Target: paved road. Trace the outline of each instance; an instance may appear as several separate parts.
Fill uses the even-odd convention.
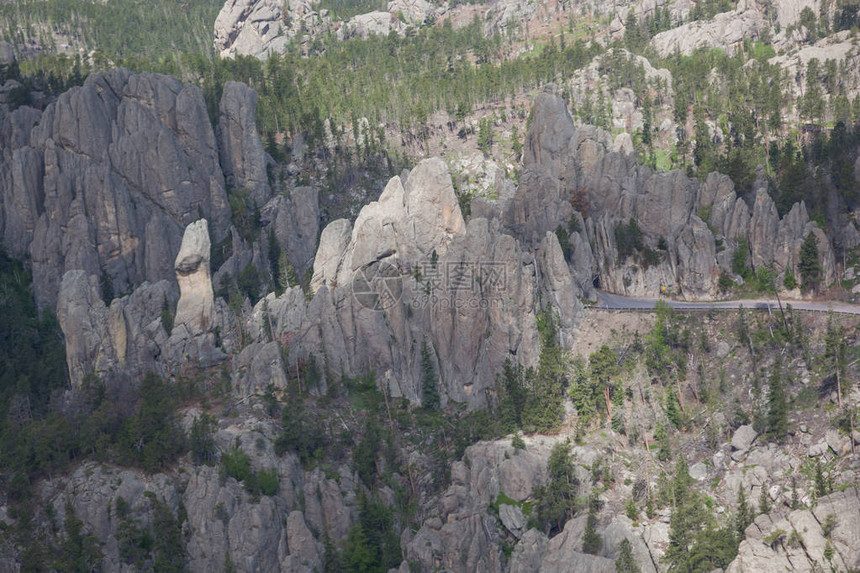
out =
[[[627,297],[598,291],[598,303],[594,308],[610,310],[654,310],[657,300],[663,300],[672,308],[680,310],[704,310],[719,309],[728,310],[737,309],[742,306],[746,309],[770,309],[778,311],[779,307],[776,300],[761,299],[757,300],[747,300],[687,302],[676,301],[665,298],[657,299]],[[860,314],[860,306],[842,302],[812,302],[781,299],[783,307],[790,304],[794,309],[810,311],[843,313],[848,314]]]

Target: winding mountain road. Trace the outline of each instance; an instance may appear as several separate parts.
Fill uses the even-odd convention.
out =
[[[746,309],[766,310],[779,311],[779,303],[775,300],[764,299],[746,300],[685,302],[668,299],[654,299],[629,297],[598,291],[598,303],[591,308],[606,310],[639,310],[644,311],[655,310],[657,300],[663,300],[672,308],[678,310],[736,310],[742,306]],[[837,301],[816,302],[789,300],[782,299],[783,308],[790,304],[793,309],[820,312],[833,312],[838,313],[860,315],[860,305],[856,305]]]

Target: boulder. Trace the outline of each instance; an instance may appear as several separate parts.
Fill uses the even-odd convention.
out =
[[[612,151],[618,152],[627,155],[634,153],[633,140],[628,132],[622,132],[616,136],[613,144]]]
[[[855,570],[860,568],[860,493],[856,487],[852,487],[843,491],[834,493],[819,499],[812,511],[817,522],[823,524],[831,513],[835,518],[835,527],[830,534],[830,539],[836,551],[843,560],[846,570]]]
[[[808,457],[815,457],[822,456],[828,453],[829,447],[825,439],[820,441],[810,446],[808,450]]]
[[[526,524],[526,518],[521,508],[517,506],[502,504],[499,507],[499,518],[506,529],[517,538],[522,537]]]
[[[651,554],[641,535],[634,530],[631,521],[624,515],[616,515],[602,533],[603,541],[601,556],[614,560],[618,558],[622,541],[626,539],[630,542],[633,556],[642,573],[657,573]]]
[[[546,554],[541,565],[541,570],[550,571],[568,572],[611,573],[615,571],[615,565],[614,561],[601,556],[582,553],[582,536],[585,529],[585,524],[587,517],[583,515],[569,520],[565,524],[563,531],[549,541]]]
[[[284,390],[287,386],[287,379],[279,342],[270,342],[268,343],[253,343],[244,348],[233,360],[233,389],[239,396],[243,398],[253,394],[262,394],[271,387],[276,390]]]
[[[829,448],[835,455],[840,456],[847,452],[851,448],[847,438],[842,437],[837,430],[828,430],[825,435],[825,440]]]
[[[97,278],[79,270],[66,273],[62,280],[57,309],[58,320],[66,338],[66,358],[70,376],[73,386],[80,386],[87,374],[92,372],[103,373],[110,369],[112,353],[102,351],[103,346],[111,347],[104,343],[110,340],[107,330],[108,310],[101,298]]]
[[[352,225],[349,220],[339,219],[326,226],[321,234],[318,248],[314,259],[313,274],[310,285],[313,293],[317,292],[320,287],[327,284],[331,287],[337,286],[337,278],[339,271],[339,267],[349,243],[352,232]]]
[[[738,455],[742,455],[748,451],[757,436],[757,433],[751,425],[743,425],[736,429],[733,434],[731,443],[733,451]]]
[[[690,476],[697,481],[704,481],[708,476],[708,470],[706,465],[702,462],[698,462],[689,467],[689,472]]]

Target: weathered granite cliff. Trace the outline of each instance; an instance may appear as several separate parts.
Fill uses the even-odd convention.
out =
[[[719,296],[717,283],[721,273],[732,274],[731,255],[741,239],[747,239],[754,269],[764,266],[772,269],[780,280],[787,270],[797,276],[801,243],[810,232],[818,239],[823,283],[835,281],[835,261],[829,237],[811,221],[803,203],[797,204],[781,219],[762,179],[757,180],[755,202],[751,207],[735,194],[732,181],[714,172],[702,184],[678,171],[658,172],[637,164],[633,156],[615,150],[611,135],[593,126],[575,126],[562,100],[550,91],[536,97],[531,128],[526,136],[521,179],[515,197],[503,207],[505,227],[527,245],[536,245],[546,232],[562,228],[569,230],[572,271],[586,294],[594,285],[609,291],[636,296],[655,296],[665,288],[686,299],[711,299]],[[644,241],[638,252],[626,253],[618,246],[619,228],[634,219]]]
[[[169,77],[149,74],[134,75],[123,69],[90,76],[82,87],[68,91],[42,113],[24,106],[3,118],[0,151],[0,228],[4,245],[12,256],[30,258],[37,300],[43,306],[55,306],[64,272],[79,269],[101,278],[105,293],[128,293],[143,282],[173,278],[172,262],[178,251],[185,225],[204,215],[210,222],[213,236],[217,241],[227,233],[230,213],[214,135],[200,90]]]
[[[406,177],[393,177],[378,200],[362,209],[354,225],[344,220],[332,222],[322,233],[311,286],[315,293],[313,300],[299,310],[282,300],[296,300],[291,290],[277,300],[271,295],[255,307],[254,316],[266,312],[272,319],[274,339],[295,331],[289,351],[295,356],[317,355],[331,371],[353,375],[372,370],[381,374],[392,395],[420,399],[420,352],[424,341],[434,349],[442,387],[447,398],[476,408],[488,404],[495,374],[508,356],[529,365],[537,359],[538,347],[535,314],[542,304],[552,304],[560,313],[566,337],[572,337],[581,308],[555,235],[547,234],[534,255],[525,251],[515,239],[501,230],[498,219],[473,218],[465,224],[445,164],[436,158],[419,163]],[[265,342],[264,329],[249,327],[249,332],[258,332],[257,342]]]

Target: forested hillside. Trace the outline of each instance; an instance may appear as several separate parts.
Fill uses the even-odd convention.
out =
[[[128,59],[143,57],[157,62],[160,58],[173,52],[192,52],[207,53],[211,50],[211,27],[222,4],[219,0],[201,0],[149,2],[138,0],[112,0],[105,2],[86,0],[24,0],[0,3],[0,37],[26,51],[32,49],[36,54],[49,55],[60,53],[73,57],[81,52],[101,66],[117,57]]]
[[[253,58],[213,59],[210,38],[218,3],[198,1],[183,4],[123,2],[109,4],[52,1],[3,4],[0,8],[1,38],[22,48],[38,43],[35,59],[21,58],[23,76],[42,79],[36,86],[57,93],[81,81],[89,71],[120,65],[175,75],[201,86],[214,119],[223,83],[232,80],[246,82],[258,91],[257,123],[269,154],[284,158],[295,137],[303,133],[311,147],[328,146],[342,165],[384,150],[414,156],[461,146],[443,131],[456,133],[496,159],[513,157],[525,128],[526,95],[548,82],[557,82],[575,117],[615,133],[630,133],[633,148],[644,164],[660,169],[681,168],[702,178],[715,169],[731,176],[741,192],[751,193],[757,165],[763,165],[781,215],[798,199],[804,199],[814,218],[832,225],[855,205],[859,189],[849,173],[854,157],[851,126],[860,119],[860,69],[852,38],[856,39],[858,16],[850,3],[832,2],[817,15],[807,8],[784,30],[780,26],[787,3],[744,11],[731,3],[699,3],[690,11],[671,4],[652,11],[635,4],[614,13],[601,6],[557,4],[543,6],[540,26],[529,20],[492,29],[464,6],[450,7],[437,21],[411,27],[409,33],[340,40],[332,33],[305,36],[263,61]],[[753,13],[773,23],[740,42],[723,46],[669,49],[674,31],[735,16]],[[341,18],[381,6],[319,4]]]

